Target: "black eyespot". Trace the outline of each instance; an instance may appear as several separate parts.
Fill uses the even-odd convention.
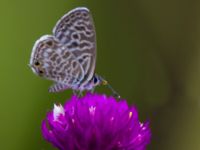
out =
[[[37,60],[35,63],[35,66],[39,66],[40,64]]]
[[[45,73],[41,70],[39,70],[39,74],[42,74]]]

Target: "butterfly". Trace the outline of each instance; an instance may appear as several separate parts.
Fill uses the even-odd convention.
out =
[[[34,73],[37,75],[55,82],[49,89],[49,92],[59,92],[68,89],[72,89],[76,91],[80,91],[87,90],[89,91],[94,89],[98,85],[108,85],[112,90],[116,95],[116,93],[111,87],[105,79],[95,73],[96,57],[96,34],[93,19],[88,9],[84,7],[79,7],[70,11],[62,17],[56,24],[53,30],[53,35],[45,35],[39,38],[35,43],[33,47],[30,59],[29,65]]]

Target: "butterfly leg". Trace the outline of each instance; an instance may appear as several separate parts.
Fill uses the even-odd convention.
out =
[[[94,93],[95,89],[95,87],[93,87],[90,91],[89,89],[90,93]]]
[[[79,96],[78,95],[78,91],[77,90],[73,90],[73,95]]]
[[[77,90],[73,90],[73,94],[77,96],[78,97],[82,97],[83,95],[81,91]]]
[[[84,96],[83,95],[82,91],[78,91],[78,96],[80,97]]]

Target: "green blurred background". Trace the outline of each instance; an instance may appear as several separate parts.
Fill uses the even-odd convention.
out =
[[[89,0],[85,1],[75,0],[0,0],[0,16],[1,20],[0,25],[0,52],[0,76],[1,80],[0,95],[0,150],[49,150],[53,149],[50,144],[43,140],[40,129],[41,121],[45,116],[46,112],[53,107],[53,103],[58,102],[63,103],[73,92],[70,90],[58,94],[50,94],[46,91],[52,82],[36,77],[27,65],[29,61],[31,50],[35,40],[44,34],[51,34],[52,29],[59,18],[70,10],[78,6],[85,6],[90,9],[94,18],[97,33],[98,49],[98,57],[96,71],[107,79],[123,98],[127,99],[129,103],[137,105],[140,115],[140,120],[150,119],[153,136],[152,141],[148,148],[150,150],[196,150],[200,149],[200,46],[200,0],[165,0],[161,1],[157,0],[109,0]],[[96,90],[101,92],[110,91],[104,87],[100,87]]]

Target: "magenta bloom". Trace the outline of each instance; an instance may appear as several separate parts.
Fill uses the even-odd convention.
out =
[[[51,143],[60,150],[146,150],[146,145],[150,143],[151,134],[148,123],[140,123],[137,111],[135,107],[129,107],[125,100],[118,101],[111,97],[106,97],[105,95],[91,94],[86,94],[86,96],[79,98],[74,96],[68,101],[66,103],[64,107],[61,105],[54,105],[54,109],[47,114],[47,118],[43,121],[42,126],[42,133],[45,139]]]

